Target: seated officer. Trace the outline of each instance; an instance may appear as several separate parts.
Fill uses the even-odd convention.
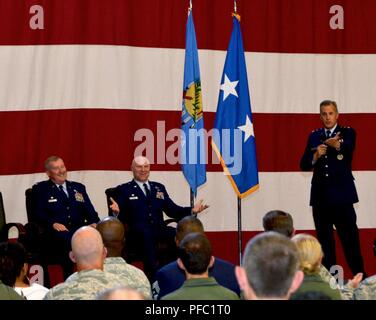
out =
[[[54,250],[59,253],[60,262],[63,268],[64,278],[67,278],[73,271],[73,265],[69,258],[69,253],[71,249],[71,237],[76,230],[85,225],[90,225],[95,227],[99,219],[98,215],[93,206],[89,198],[84,185],[80,183],[67,180],[67,170],[63,160],[57,156],[51,156],[45,160],[46,173],[50,180],[39,182],[33,186],[33,194],[35,198],[35,211],[36,217],[45,229],[54,246]]]
[[[134,158],[131,167],[134,179],[131,181],[117,186],[114,199],[111,198],[112,204],[110,207],[119,220],[126,224],[128,229],[127,238],[127,250],[139,253],[143,260],[144,270],[150,281],[158,269],[163,265],[176,259],[176,255],[169,254],[177,249],[174,242],[175,233],[175,229],[167,227],[164,221],[163,213],[172,218],[178,220],[193,213],[197,214],[209,207],[203,204],[202,200],[198,201],[193,207],[182,207],[174,203],[167,192],[163,184],[149,180],[150,170],[150,162],[146,157],[138,156]],[[160,243],[166,244],[166,250],[157,250]],[[127,257],[128,261],[132,262],[130,257]],[[169,257],[162,257],[166,255]]]

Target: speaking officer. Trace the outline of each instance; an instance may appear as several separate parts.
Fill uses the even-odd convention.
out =
[[[336,101],[325,100],[320,103],[320,118],[324,127],[313,131],[310,135],[300,163],[301,170],[306,171],[313,170],[310,201],[313,211],[313,216],[318,238],[322,246],[324,253],[323,264],[329,270],[331,266],[336,264],[335,243],[333,232],[333,225],[335,226],[343,247],[347,262],[354,275],[360,272],[364,273],[363,260],[361,254],[358,230],[356,223],[356,215],[353,205],[358,199],[351,168],[356,139],[356,131],[349,127],[341,127],[337,122],[339,116]]]
[[[136,156],[132,162],[131,168],[134,179],[117,187],[115,199],[110,198],[112,202],[111,209],[118,216],[119,220],[126,224],[128,230],[126,245],[128,252],[138,252],[142,258],[144,266],[144,271],[150,280],[153,278],[154,274],[162,265],[176,259],[176,248],[174,240],[175,234],[175,228],[167,227],[164,222],[163,213],[178,220],[190,214],[196,214],[209,207],[203,204],[202,200],[198,201],[193,207],[182,207],[177,205],[172,201],[163,184],[149,180],[150,170],[150,162],[146,157]],[[168,247],[163,251],[157,249],[160,243]],[[162,257],[161,254],[168,255],[167,257]],[[129,261],[131,257],[127,257]]]
[[[33,186],[32,191],[35,198],[35,210],[38,220],[44,227],[55,247],[61,254],[61,262],[63,269],[65,279],[73,270],[69,257],[69,252],[71,249],[71,237],[76,230],[85,225],[92,225],[94,228],[99,220],[98,215],[91,202],[83,184],[67,180],[67,170],[63,160],[57,156],[51,156],[45,160],[45,167],[49,180],[40,182]]]

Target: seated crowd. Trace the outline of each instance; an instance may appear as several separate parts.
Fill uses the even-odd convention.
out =
[[[0,300],[127,300],[159,299],[166,300],[234,300],[242,299],[251,300],[259,299],[298,300],[308,299],[321,300],[376,300],[376,275],[362,280],[362,274],[358,274],[344,285],[337,281],[321,263],[323,256],[321,245],[314,236],[306,234],[295,234],[292,216],[284,211],[275,210],[267,213],[263,219],[264,231],[251,239],[245,248],[241,266],[236,266],[213,255],[210,242],[206,236],[201,221],[193,215],[185,217],[178,222],[176,235],[177,259],[160,268],[151,282],[142,270],[130,264],[123,258],[126,239],[123,223],[114,217],[107,217],[98,222],[96,226],[84,226],[75,231],[72,237],[69,257],[74,265],[74,272],[63,282],[56,285],[49,289],[28,279],[28,254],[20,242],[4,242],[0,244]]]
[[[201,200],[189,207],[180,206],[174,203],[163,184],[150,180],[150,162],[146,157],[138,156],[133,159],[131,166],[133,180],[106,190],[109,216],[101,220],[92,203],[84,185],[78,182],[68,180],[68,172],[63,159],[57,156],[49,156],[44,163],[48,180],[36,183],[27,193],[27,210],[29,221],[27,237],[14,243],[6,242],[0,244],[0,299],[91,300],[132,299],[180,300],[295,299],[376,299],[376,275],[362,280],[365,274],[359,273],[345,283],[337,276],[337,280],[323,265],[323,252],[320,242],[309,234],[296,234],[291,214],[278,210],[270,211],[263,218],[264,232],[252,238],[245,249],[241,266],[237,266],[214,255],[211,244],[197,215],[208,207]],[[51,263],[60,265],[63,276],[61,281],[50,281],[48,269]],[[28,263],[35,264],[37,258],[46,277],[31,277]],[[164,219],[164,214],[178,224],[176,228],[169,225]],[[139,269],[136,262],[142,263]],[[52,249],[51,257],[47,258]]]

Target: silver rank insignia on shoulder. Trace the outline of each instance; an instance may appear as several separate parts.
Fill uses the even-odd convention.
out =
[[[343,154],[338,154],[337,157],[338,160],[343,160],[344,157]]]

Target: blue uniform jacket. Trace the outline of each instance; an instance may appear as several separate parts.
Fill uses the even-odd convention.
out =
[[[131,181],[120,185],[116,188],[115,194],[115,200],[119,206],[120,212],[118,216],[119,220],[127,224],[132,231],[145,231],[145,229],[149,229],[157,230],[165,227],[163,212],[168,216],[179,220],[184,217],[191,214],[191,207],[182,207],[175,204],[170,198],[163,184],[155,182],[149,181],[151,196],[150,200],[147,199],[144,193],[135,181]]]
[[[166,265],[159,270],[156,274],[154,281],[152,285],[152,291],[154,300],[160,299],[164,296],[180,288],[183,284],[185,280],[185,274],[183,270],[178,267],[177,260]],[[231,264],[231,263],[216,257],[213,267],[209,269],[209,276],[215,278],[219,284],[231,290],[240,296],[240,289],[235,276],[235,265]]]
[[[326,139],[324,128],[314,130],[309,136],[305,150],[300,163],[300,166],[303,171],[311,171],[313,168],[313,175],[311,185],[310,205],[313,206],[329,204],[334,205],[339,204],[354,203],[358,202],[358,198],[354,182],[354,178],[352,174],[352,162],[353,152],[355,148],[356,136],[355,130],[349,127],[342,127],[338,125],[332,134],[333,138],[337,132],[340,132],[340,137],[343,141],[339,150],[328,146],[327,154],[319,158],[314,165],[312,164],[313,156],[318,145],[322,144]]]
[[[73,232],[82,226],[98,222],[99,218],[87,194],[85,186],[83,184],[71,181],[66,181],[66,184],[69,195],[69,199],[61,192],[51,180],[36,183],[33,187],[33,193],[35,196],[35,209],[38,220],[51,229],[54,223],[59,223],[65,225],[69,231]]]

